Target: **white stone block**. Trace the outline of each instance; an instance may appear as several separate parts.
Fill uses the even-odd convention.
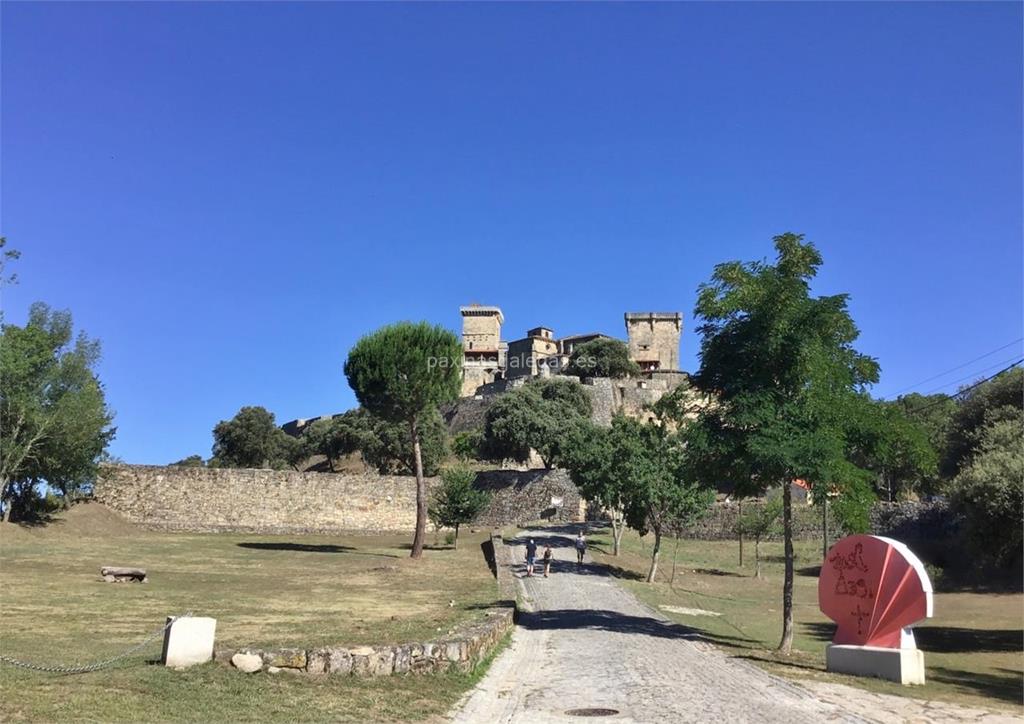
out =
[[[207,662],[213,659],[216,619],[207,617],[182,617],[178,618],[168,617],[168,621],[174,621],[165,631],[163,647],[162,661],[166,666],[179,668]]]
[[[846,645],[829,645],[826,650],[826,667],[828,671],[884,679],[907,685],[923,685],[925,680],[924,652],[915,648],[904,648],[896,649],[866,646]]]

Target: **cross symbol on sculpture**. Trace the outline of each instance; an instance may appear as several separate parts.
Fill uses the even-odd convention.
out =
[[[872,612],[868,611],[862,611],[860,606],[858,603],[856,610],[851,612],[851,616],[856,616],[858,620],[858,634],[862,634],[862,623],[864,618],[870,618]]]

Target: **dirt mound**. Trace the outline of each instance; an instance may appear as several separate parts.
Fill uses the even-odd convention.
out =
[[[56,514],[50,522],[36,525],[0,524],[0,530],[5,535],[103,537],[117,537],[137,535],[140,529],[118,513],[97,502],[84,502],[72,506],[68,511]]]

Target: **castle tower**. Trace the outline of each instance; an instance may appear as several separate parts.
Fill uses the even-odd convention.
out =
[[[678,312],[641,312],[624,314],[628,338],[629,357],[645,371],[679,370],[679,347],[682,328],[682,315]]]
[[[463,322],[462,336],[463,356],[463,380],[461,396],[473,396],[479,386],[493,382],[499,377],[504,365],[504,347],[501,341],[501,326],[504,320],[501,309],[494,306],[472,305],[459,307]]]

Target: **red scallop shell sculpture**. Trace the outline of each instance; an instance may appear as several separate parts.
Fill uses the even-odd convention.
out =
[[[878,536],[855,535],[841,539],[830,548],[822,566],[818,584],[820,610],[838,625],[833,643],[892,648],[913,648],[915,644],[910,626],[933,615],[933,596],[931,583],[921,561],[902,542]]]

